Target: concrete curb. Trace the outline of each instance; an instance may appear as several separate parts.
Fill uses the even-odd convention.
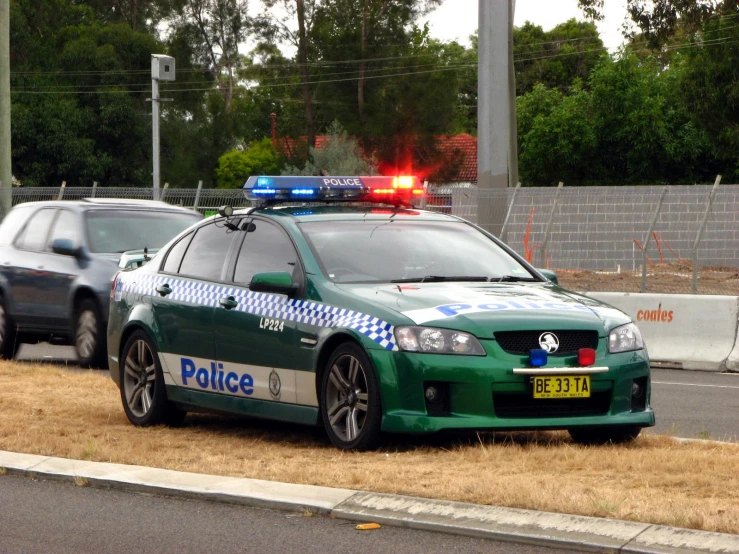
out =
[[[739,536],[684,529],[634,522],[499,507],[305,485],[300,485],[242,478],[224,477],[118,464],[84,461],[0,451],[0,467],[13,474],[71,481],[83,479],[92,486],[105,487],[177,497],[205,499],[222,502],[283,510],[309,510],[339,518],[358,521],[374,521],[390,525],[513,542],[569,548],[582,551],[656,554],[709,553],[739,553]]]

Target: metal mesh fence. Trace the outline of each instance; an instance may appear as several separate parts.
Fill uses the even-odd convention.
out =
[[[536,266],[556,270],[563,285],[576,290],[719,294],[739,294],[739,185],[720,185],[711,199],[712,186],[671,186],[539,188],[452,191],[452,213],[491,229]]]
[[[430,187],[424,203],[426,209],[453,214],[478,224],[502,239],[536,266],[556,270],[563,286],[573,290],[717,294],[739,295],[739,185],[703,186],[675,186],[526,188],[481,190],[467,184],[455,187]],[[43,200],[78,200],[86,198],[154,199],[153,190],[148,188],[69,187],[17,188],[12,191],[12,204]],[[220,206],[248,207],[250,203],[239,189],[161,189],[159,199],[175,205],[193,208],[208,216]]]

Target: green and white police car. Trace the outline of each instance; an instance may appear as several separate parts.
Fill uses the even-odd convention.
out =
[[[362,450],[377,446],[382,432],[427,433],[445,430],[504,430],[567,429],[576,442],[627,441],[655,422],[650,403],[649,358],[638,328],[627,315],[607,305],[561,288],[489,233],[457,217],[412,208],[412,201],[424,194],[415,177],[251,177],[244,188],[248,198],[261,200],[262,207],[234,211],[226,207],[177,236],[143,267],[118,272],[112,287],[108,333],[108,355],[111,377],[119,385],[124,411],[133,425],[180,424],[187,411],[215,411],[323,426],[337,448]]]

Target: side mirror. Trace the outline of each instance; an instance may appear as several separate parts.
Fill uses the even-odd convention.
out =
[[[287,272],[266,272],[262,273],[258,273],[253,276],[248,289],[255,292],[262,292],[282,294],[292,297],[297,293],[298,286],[293,283],[291,274]]]
[[[79,248],[74,244],[72,240],[63,238],[57,238],[52,241],[51,248],[54,253],[67,256],[78,257],[80,252]]]
[[[547,269],[538,269],[536,270],[540,273],[550,281],[554,283],[554,284],[558,284],[558,280],[557,276],[555,272]]]

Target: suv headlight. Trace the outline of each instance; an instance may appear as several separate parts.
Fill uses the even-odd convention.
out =
[[[644,343],[640,332],[634,323],[628,323],[628,324],[620,326],[612,330],[609,335],[609,342],[608,347],[610,353],[615,353],[639,350],[644,348]]]
[[[400,351],[483,356],[487,355],[476,337],[468,333],[454,330],[414,326],[401,326],[394,329],[396,340]]]

